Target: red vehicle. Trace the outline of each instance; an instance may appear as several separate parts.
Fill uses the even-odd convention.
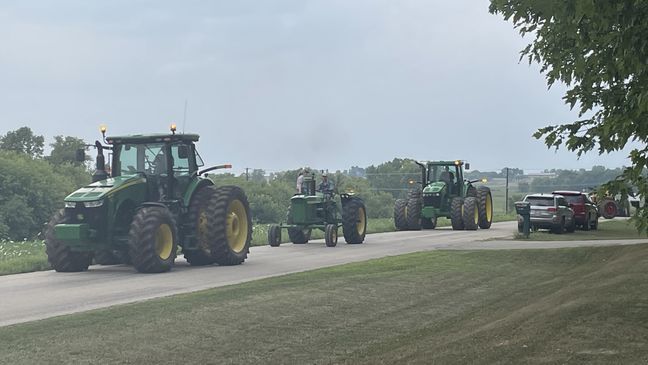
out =
[[[553,191],[552,194],[561,195],[565,198],[574,212],[574,216],[576,225],[581,227],[581,229],[586,230],[594,229],[595,231],[598,227],[598,220],[599,214],[597,206],[591,201],[586,193],[575,191]]]

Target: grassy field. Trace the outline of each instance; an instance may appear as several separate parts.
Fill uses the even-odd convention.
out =
[[[552,250],[466,251],[461,252],[437,251],[393,257],[257,281],[239,285],[0,328],[0,364],[60,363],[244,363],[248,364],[303,363],[346,363],[361,364],[402,363],[423,364],[508,363],[569,363],[576,364],[647,363],[648,355],[648,245],[582,248]]]

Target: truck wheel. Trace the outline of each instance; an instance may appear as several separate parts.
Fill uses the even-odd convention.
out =
[[[479,218],[478,201],[476,197],[466,197],[464,201],[463,208],[463,217],[464,229],[469,230],[477,230],[479,222]]]
[[[338,239],[337,226],[336,224],[327,224],[325,227],[325,242],[327,247],[335,247],[337,243]]]
[[[407,199],[396,199],[394,206],[394,223],[396,230],[400,231],[407,230],[408,226],[407,225]]]
[[[454,197],[451,201],[451,224],[453,230],[464,230],[463,213],[463,198],[459,197]]]
[[[590,226],[592,230],[597,230],[598,228],[598,217],[596,216],[594,220],[591,224]]]
[[[237,265],[242,263],[246,260],[251,242],[252,234],[252,223],[249,205],[247,197],[241,188],[234,186],[225,186],[211,189],[216,190],[210,198],[207,209],[207,217],[210,229],[208,233],[212,258],[220,265]]]
[[[492,196],[491,192],[489,188],[484,186],[480,186],[477,190],[477,194],[479,215],[479,227],[483,229],[488,229],[491,227],[493,216],[493,211]]]
[[[413,196],[407,200],[406,215],[406,219],[408,228],[412,230],[421,230],[421,217],[422,203],[422,199],[419,194],[419,196]]]
[[[437,217],[431,218],[427,218],[423,217],[422,219],[421,217],[421,224],[422,228],[427,229],[435,229],[437,222]]]
[[[585,220],[582,226],[582,229],[585,231],[589,231],[590,229],[590,224],[592,220],[591,216],[590,214],[586,214]]]
[[[348,244],[360,244],[364,241],[366,234],[367,219],[365,206],[362,200],[354,198],[343,205],[342,214],[343,233],[345,240]]]
[[[270,225],[269,229],[268,230],[268,242],[271,247],[279,247],[281,243],[281,228],[277,225]]]
[[[159,206],[146,206],[137,211],[130,228],[129,234],[130,256],[137,271],[144,273],[157,273],[169,271],[172,267],[176,256],[177,246],[177,230],[175,221],[171,213],[168,208]]]
[[[183,250],[184,257],[189,264],[193,266],[201,266],[210,265],[215,262],[211,253],[211,242],[208,234],[210,229],[207,208],[207,204],[215,193],[215,188],[208,186],[201,188],[193,194],[189,207],[189,211],[188,222],[197,242],[197,249],[191,250]]]
[[[619,212],[619,208],[617,203],[613,200],[608,198],[606,198],[600,203],[599,208],[600,212],[601,210],[601,215],[606,219],[611,219],[617,216]]]
[[[73,251],[66,245],[62,242],[56,239],[54,235],[54,227],[59,224],[70,223],[72,219],[62,208],[54,214],[47,226],[45,234],[45,239],[46,251],[50,265],[58,272],[78,272],[87,270],[92,260],[92,253],[88,252],[79,252]]]
[[[566,226],[566,231],[567,233],[571,233],[575,232],[576,228],[576,223],[574,218],[572,216],[572,220],[569,226]]]
[[[565,221],[564,217],[562,217],[560,223],[556,225],[552,228],[552,232],[556,234],[562,234],[565,230]]]

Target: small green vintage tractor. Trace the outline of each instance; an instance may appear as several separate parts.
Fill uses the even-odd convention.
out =
[[[316,191],[315,184],[315,178],[312,173],[304,176],[302,193],[295,195],[291,199],[286,223],[278,225],[270,225],[268,233],[268,241],[270,246],[276,247],[281,244],[281,230],[286,228],[291,242],[295,244],[304,244],[308,242],[313,229],[324,230],[326,247],[335,247],[338,240],[338,228],[342,227],[343,235],[347,244],[360,244],[364,242],[367,222],[365,205],[363,201],[352,193],[345,193],[339,194],[341,203],[341,212],[335,198],[336,192],[332,190]]]
[[[455,161],[435,161],[423,163],[415,162],[421,167],[422,175],[420,185],[408,192],[407,199],[397,199],[394,206],[394,220],[397,230],[406,230],[435,229],[438,217],[445,217],[451,219],[452,229],[457,230],[474,230],[478,228],[487,229],[491,226],[493,213],[492,196],[489,188],[485,186],[478,186],[472,185],[480,180],[464,180],[464,168],[469,170],[469,164],[458,160]]]
[[[178,246],[182,247],[185,259],[192,265],[232,265],[241,264],[247,257],[251,240],[252,225],[248,200],[243,190],[235,186],[216,187],[207,176],[207,172],[232,166],[222,165],[205,168],[195,146],[200,136],[193,134],[176,134],[172,125],[171,134],[139,135],[105,138],[105,127],[102,131],[105,145],[96,140],[97,162],[92,183],[74,192],[65,198],[65,208],[55,213],[45,230],[46,250],[49,262],[57,272],[73,272],[87,270],[93,259],[100,264],[130,263],[140,272],[152,273],[169,271],[173,266]],[[108,173],[103,150],[111,150],[112,162]],[[85,159],[84,150],[77,152],[78,160]]]

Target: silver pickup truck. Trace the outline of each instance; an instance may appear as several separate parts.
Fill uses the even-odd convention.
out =
[[[533,230],[542,229],[549,229],[553,232],[559,234],[565,232],[574,232],[576,225],[573,211],[564,197],[560,195],[552,194],[532,194],[525,197],[524,201],[530,203],[530,216],[531,226]]]

